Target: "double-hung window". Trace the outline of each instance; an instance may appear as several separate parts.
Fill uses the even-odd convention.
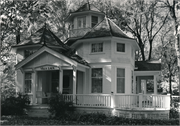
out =
[[[99,52],[103,52],[103,43],[93,43],[91,46],[91,52],[94,53]]]
[[[125,93],[125,69],[121,68],[117,68],[117,93]]]
[[[125,44],[121,43],[117,43],[117,52],[125,52]]]
[[[27,93],[31,93],[32,91],[31,92],[32,79],[32,73],[25,73],[25,79],[24,92]]]
[[[90,92],[95,93],[102,93],[102,88],[103,76],[103,72],[102,68],[92,68],[92,77],[91,75],[92,79],[92,91]]]
[[[86,17],[80,17],[78,18],[77,19],[77,26],[78,30],[80,28],[86,28]]]

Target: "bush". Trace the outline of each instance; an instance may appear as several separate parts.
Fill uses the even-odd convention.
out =
[[[67,111],[68,112],[73,112],[74,110],[73,101],[68,101],[68,102],[63,99],[63,95],[62,94],[58,94],[54,97],[51,97],[49,100],[49,108],[50,106],[49,111],[51,114],[51,116],[60,117],[65,117]]]
[[[169,116],[172,120],[172,118],[176,119],[179,118],[179,113],[177,108],[171,108],[170,111]]]
[[[1,102],[1,115],[23,115],[24,113],[24,111],[30,103],[30,102],[29,98],[27,94],[24,95],[20,93],[18,93],[17,96],[11,96],[8,98],[7,98]]]

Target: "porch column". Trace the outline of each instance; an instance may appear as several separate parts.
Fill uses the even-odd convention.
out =
[[[59,71],[59,93],[62,93],[63,91],[63,70],[61,68]]]
[[[33,96],[32,100],[32,104],[35,104],[36,102],[36,81],[37,77],[35,76],[37,76],[37,72],[35,70],[33,74],[32,72],[32,77],[33,81],[32,90]]]
[[[76,68],[73,68],[73,99],[75,99],[76,95],[75,97],[76,93],[76,82],[77,72]]]
[[[157,94],[157,86],[156,75],[154,75],[154,94]]]

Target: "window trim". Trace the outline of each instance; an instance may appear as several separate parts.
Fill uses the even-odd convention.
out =
[[[78,29],[82,29],[87,28],[87,18],[86,17],[88,16],[78,16],[77,19],[77,23],[76,21],[77,27],[76,28]],[[78,24],[78,19],[81,18],[81,21],[84,17],[85,19],[85,24],[86,22],[85,27],[79,27]]]
[[[128,46],[124,43],[118,42],[116,42],[115,49],[117,53],[120,53],[125,54],[126,52],[126,46]],[[117,51],[117,45],[120,44],[124,44],[124,52]]]
[[[90,47],[89,54],[104,54],[105,53],[104,50],[105,45],[104,47],[104,42],[93,42],[89,43],[89,49]],[[99,44],[97,43],[102,43],[102,52],[92,52],[92,44]]]
[[[103,67],[93,67],[95,68],[91,68],[91,72],[90,76],[91,80],[90,78],[91,83],[90,86],[91,86],[90,91],[91,94],[102,94],[103,92],[103,77],[104,79],[103,74]],[[93,93],[92,90],[92,78],[96,78],[94,77],[92,77],[92,69],[98,69],[101,68],[102,70],[102,78],[101,76],[102,82],[102,92],[100,93],[97,92]]]
[[[126,86],[126,68],[120,67],[116,67],[116,73],[115,71],[116,79],[116,87],[115,85],[116,89],[116,93],[119,94],[125,94],[126,93],[125,88],[126,90],[125,84]],[[124,69],[124,77],[118,77],[120,78],[124,78],[124,93],[118,93],[117,90],[117,78],[118,80],[117,73],[117,69]]]

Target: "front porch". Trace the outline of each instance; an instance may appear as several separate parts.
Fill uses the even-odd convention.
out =
[[[168,119],[169,117],[170,103],[170,95],[157,95],[137,94],[122,95],[104,94],[74,94],[76,95],[70,94],[62,94],[65,101],[67,102],[71,101],[73,102],[77,112],[98,112],[119,116],[123,116],[129,118],[152,118],[156,119],[161,118]],[[30,116],[34,116],[38,114],[35,111],[42,111],[43,116],[49,117],[47,116],[51,113],[47,112],[48,104],[32,104],[31,107]],[[51,96],[47,97],[42,97],[42,99],[47,99]],[[40,112],[37,116],[41,116]],[[33,114],[33,109],[35,110],[34,113]],[[43,113],[42,109],[43,110],[45,111]]]
[[[64,100],[67,101],[73,101],[75,106],[80,107],[98,107],[111,108],[120,109],[139,110],[169,110],[170,108],[170,95],[156,95],[138,94],[128,94],[122,95],[104,94],[78,94],[74,95],[70,94],[63,94]]]

